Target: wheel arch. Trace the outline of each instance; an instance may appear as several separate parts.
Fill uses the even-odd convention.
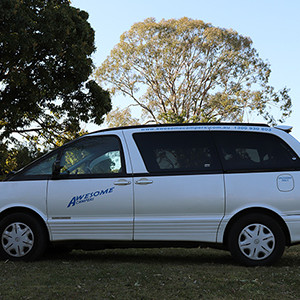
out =
[[[43,229],[46,234],[48,241],[50,240],[49,231],[45,222],[45,221],[40,214],[35,211],[31,209],[26,207],[21,207],[17,206],[15,207],[11,207],[4,210],[0,212],[0,220],[1,220],[7,216],[12,214],[15,213],[23,213],[33,217],[40,223],[43,228]]]
[[[231,218],[226,226],[225,231],[223,237],[223,244],[227,247],[228,236],[233,224],[240,218],[250,213],[258,213],[267,215],[273,218],[279,224],[283,231],[286,239],[286,245],[290,245],[291,243],[291,239],[289,230],[286,224],[280,215],[279,215],[275,212],[271,210],[266,208],[256,207],[251,207],[253,208],[248,208],[241,211],[236,214]]]

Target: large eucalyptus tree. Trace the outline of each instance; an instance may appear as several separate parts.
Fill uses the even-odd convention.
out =
[[[146,120],[158,123],[175,122],[208,122],[231,121],[243,121],[248,114],[255,114],[260,115],[269,123],[274,123],[282,120],[291,113],[291,100],[285,87],[277,92],[273,87],[269,85],[270,67],[269,63],[263,61],[253,47],[251,39],[243,36],[234,31],[216,27],[202,21],[187,18],[164,20],[157,22],[152,17],[143,21],[135,24],[121,36],[120,41],[113,49],[111,53],[97,71],[96,76],[101,83],[105,82],[112,93],[120,92],[132,98],[134,103],[142,108]]]

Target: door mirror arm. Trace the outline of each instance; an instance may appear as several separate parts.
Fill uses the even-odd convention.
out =
[[[52,166],[52,177],[55,179],[59,177],[60,173],[60,171],[62,168],[60,164],[60,160],[59,159],[55,161]]]

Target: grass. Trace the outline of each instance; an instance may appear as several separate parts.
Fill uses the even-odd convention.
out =
[[[76,250],[64,255],[49,256],[40,261],[27,263],[23,262],[0,261],[1,272],[0,281],[0,299],[123,299],[157,299],[161,300],[186,299],[300,299],[300,245],[287,249],[282,259],[275,266],[250,268],[239,266],[232,259],[228,252],[209,249],[129,249],[92,251],[88,252]]]

